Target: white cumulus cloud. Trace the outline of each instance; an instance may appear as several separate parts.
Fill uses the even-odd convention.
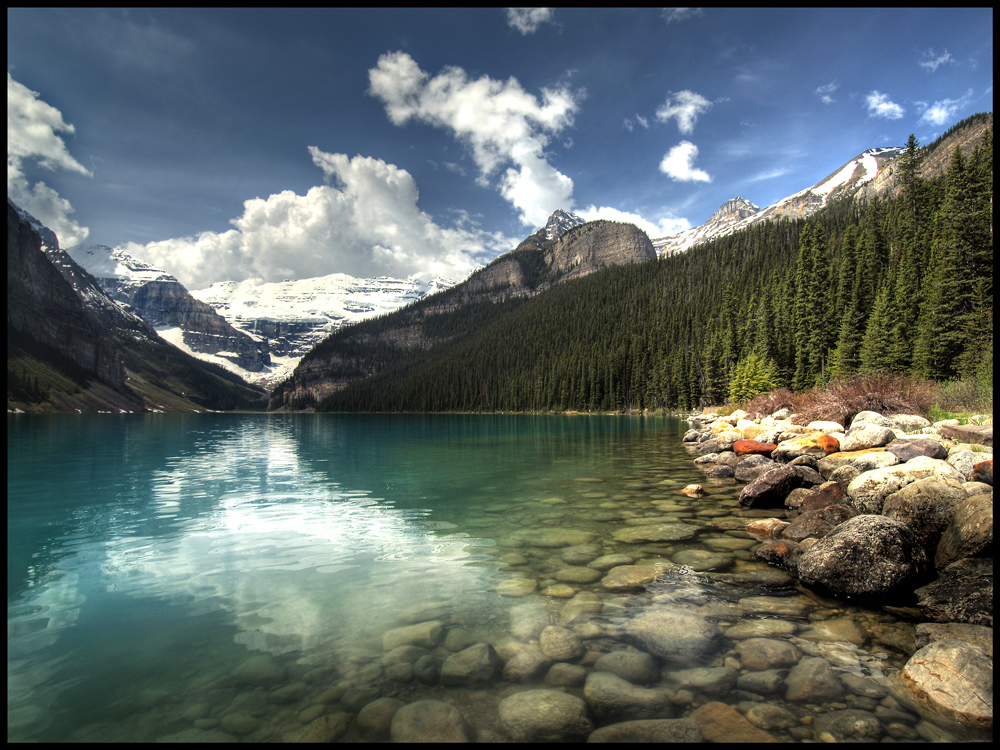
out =
[[[697,93],[687,90],[674,94],[670,94],[665,102],[657,109],[656,114],[657,119],[663,122],[676,119],[680,132],[687,134],[691,133],[699,115],[709,109],[713,104]]]
[[[523,35],[534,33],[542,23],[553,21],[553,8],[506,8],[508,25],[516,29]]]
[[[876,90],[874,90],[867,95],[866,100],[868,111],[870,117],[879,117],[893,120],[902,118],[906,112],[903,107],[891,101],[888,95],[881,93]]]
[[[697,181],[710,182],[711,178],[704,170],[694,168],[694,162],[698,154],[698,147],[688,141],[681,141],[678,145],[672,148],[664,157],[660,165],[660,171],[677,181]]]
[[[70,154],[60,133],[75,134],[74,126],[65,122],[60,111],[40,99],[39,94],[16,82],[8,71],[8,195],[13,201],[55,232],[61,246],[68,247],[84,241],[90,231],[70,216],[75,212],[70,203],[42,181],[31,183],[24,171],[26,161],[32,161],[39,167],[53,172],[64,170],[90,176],[91,172],[84,167]]]
[[[231,221],[234,228],[220,233],[212,232],[140,245],[131,242],[123,249],[174,274],[190,289],[204,288],[218,281],[256,279],[266,282],[342,273],[358,276],[427,277],[439,275],[461,280],[483,262],[512,248],[517,242],[498,233],[488,233],[467,225],[444,228],[418,207],[418,187],[408,171],[375,158],[324,152],[315,147],[308,148],[313,160],[332,184],[311,187],[304,196],[290,191],[245,201],[243,215]]]
[[[370,93],[381,100],[391,121],[399,127],[412,119],[449,130],[468,148],[480,173],[479,184],[488,185],[492,176],[506,165],[498,184],[501,194],[518,210],[522,223],[541,227],[555,208],[572,208],[573,181],[550,165],[544,152],[551,136],[571,126],[578,104],[569,88],[541,89],[541,100],[525,91],[515,78],[501,81],[484,76],[472,81],[460,67],[448,67],[432,79],[406,52],[382,54],[375,68],[369,69]]]
[[[925,109],[919,121],[921,123],[925,123],[936,126],[941,126],[947,123],[949,120],[954,119],[958,112],[970,103],[973,91],[970,88],[964,96],[958,99],[947,99],[936,101]]]

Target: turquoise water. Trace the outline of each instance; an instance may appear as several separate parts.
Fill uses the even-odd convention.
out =
[[[229,739],[281,740],[325,712],[356,710],[337,688],[361,687],[412,702],[428,689],[404,669],[390,671],[381,648],[385,631],[422,618],[406,614],[422,607],[445,623],[449,639],[429,653],[438,663],[464,645],[486,641],[502,651],[510,641],[510,607],[534,600],[558,622],[570,597],[591,592],[604,603],[594,616],[612,621],[653,599],[718,610],[722,627],[758,622],[763,635],[787,620],[790,634],[804,635],[814,621],[843,618],[847,608],[794,589],[781,575],[754,560],[731,482],[708,483],[680,443],[686,422],[654,417],[412,415],[64,415],[8,418],[8,738],[12,740],[152,740],[191,730]],[[906,658],[884,644],[912,637],[912,625],[854,612],[868,646],[811,642],[847,654],[844,669],[879,677]],[[599,555],[624,553],[639,561],[666,565],[676,576],[637,593],[611,593],[595,580],[566,582],[565,568],[578,572]],[[685,523],[699,532],[694,540],[640,544],[612,537],[621,528],[657,522]],[[492,690],[467,691],[468,714],[483,717],[479,732],[495,732],[495,705],[512,687],[498,679]],[[250,658],[268,654],[283,676],[277,684],[242,684],[239,668]],[[805,721],[798,733],[783,726],[774,734],[784,740],[811,739]],[[706,485],[707,495],[691,500],[678,491],[692,481]],[[593,653],[624,646],[590,632]],[[224,718],[234,712],[251,717],[239,732]],[[513,577],[534,589],[512,592],[500,584]],[[576,535],[570,548],[559,535]],[[767,611],[768,595],[779,609]]]

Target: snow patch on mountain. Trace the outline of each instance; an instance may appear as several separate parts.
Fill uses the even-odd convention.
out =
[[[88,243],[67,248],[66,252],[82,267],[95,277],[101,279],[113,279],[131,286],[141,286],[152,281],[177,281],[175,277],[118,249],[104,245]]]

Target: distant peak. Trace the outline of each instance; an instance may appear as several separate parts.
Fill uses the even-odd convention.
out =
[[[580,216],[560,209],[556,209],[549,218],[545,226],[542,229],[547,240],[555,240],[562,236],[571,229],[587,222]]]
[[[751,202],[741,197],[737,196],[723,204],[711,217],[710,221],[716,221],[724,219],[744,219],[760,211],[759,207]]]

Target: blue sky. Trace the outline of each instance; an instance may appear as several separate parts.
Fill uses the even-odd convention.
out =
[[[226,279],[276,280],[328,274],[461,277],[522,240],[559,207],[585,216],[634,221],[654,238],[702,224],[723,202],[739,194],[762,207],[817,182],[868,147],[902,145],[911,132],[926,144],[965,116],[993,109],[993,9],[801,10],[667,9],[581,10],[104,10],[8,9],[8,195],[57,231],[63,247],[85,241],[118,246],[173,273],[192,290]]]

